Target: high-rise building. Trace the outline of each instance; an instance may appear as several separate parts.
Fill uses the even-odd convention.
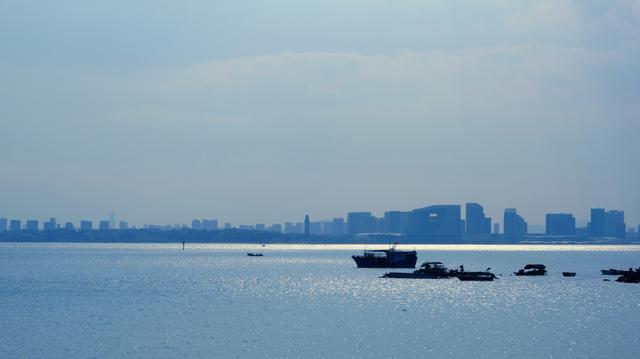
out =
[[[385,233],[403,234],[407,232],[409,221],[410,212],[396,211],[388,211],[384,213],[385,229]]]
[[[606,212],[605,221],[605,235],[608,237],[614,237],[620,239],[624,239],[626,236],[626,225],[623,211],[612,210]]]
[[[99,230],[104,231],[106,231],[110,229],[110,222],[107,220],[101,220],[99,223]]]
[[[461,233],[461,207],[458,205],[435,205],[427,207],[413,210],[409,217],[409,223],[407,233],[411,235],[430,236],[459,236]]]
[[[11,220],[9,226],[9,230],[12,232],[16,232],[21,230],[21,221],[19,220]]]
[[[348,231],[349,235],[354,235],[366,233],[376,233],[378,228],[378,223],[377,218],[373,216],[370,212],[351,212],[347,214],[347,223]]]
[[[295,227],[294,223],[290,222],[286,222],[284,228],[284,233],[288,234],[292,234],[296,233],[295,228]]]
[[[322,222],[320,221],[316,221],[318,222],[310,222],[310,234],[313,235],[321,235],[322,233]]]
[[[517,210],[514,208],[507,208],[504,212],[504,219],[503,223],[504,227],[504,234],[505,238],[515,238],[519,237],[528,233],[528,225],[524,218],[517,214]]]
[[[480,204],[476,203],[466,203],[466,234],[491,234],[491,224],[492,222],[490,217],[486,217],[483,208]]]
[[[500,224],[498,223],[494,223],[493,230],[493,234],[498,235],[500,234]]]
[[[50,218],[49,220],[43,223],[43,227],[44,231],[52,231],[56,230],[56,219],[54,218]]]
[[[34,232],[38,231],[39,227],[39,224],[37,220],[27,220],[26,225],[26,230],[33,232]]]
[[[606,213],[605,209],[601,208],[592,208],[591,211],[591,220],[589,225],[590,231],[590,235],[593,237],[605,237],[605,220]]]
[[[112,212],[109,217],[109,229],[114,230],[116,229],[116,218],[114,213]]]
[[[71,232],[75,231],[75,228],[73,223],[71,222],[66,222],[64,226],[64,231],[67,232]]]
[[[266,231],[266,225],[261,223],[255,225],[255,229],[259,231]]]
[[[575,218],[572,214],[560,213],[554,214],[546,214],[546,234],[554,236],[576,236],[576,222]]]
[[[346,233],[345,222],[343,218],[339,217],[337,218],[333,218],[332,222],[333,234],[334,235],[343,235]]]
[[[6,218],[0,218],[0,233],[5,232],[8,230],[8,219]]]
[[[203,230],[201,221],[197,219],[194,219],[192,220],[191,229],[196,230]]]
[[[119,224],[119,230],[128,230],[128,222],[124,221],[120,221]]]
[[[305,215],[304,224],[304,234],[308,236],[309,235],[311,234],[310,221],[309,215]]]
[[[214,219],[210,220],[206,220],[206,219],[202,221],[202,226],[200,227],[204,230],[209,231],[214,231],[218,229],[218,221]]]
[[[333,226],[333,222],[331,221],[322,221],[322,226],[321,233],[322,235],[326,235],[328,236],[333,235],[334,231]]]
[[[591,209],[591,222],[589,223],[590,233],[591,237],[613,237],[621,239],[624,239],[626,235],[626,225],[623,211],[612,210],[608,211],[602,208]]]
[[[84,231],[89,231],[93,230],[93,225],[92,221],[88,220],[82,220],[80,223],[80,231],[86,232]]]
[[[272,224],[272,225],[269,230],[272,232],[277,233],[282,233],[282,225],[280,224]]]

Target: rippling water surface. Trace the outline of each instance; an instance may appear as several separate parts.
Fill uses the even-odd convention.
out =
[[[379,279],[385,269],[357,269],[349,256],[362,252],[363,246],[267,245],[190,245],[182,252],[178,245],[128,244],[0,244],[0,358],[138,357],[153,358],[195,357],[210,358],[375,358],[416,357],[533,358],[637,358],[640,351],[640,285],[604,282],[599,269],[640,267],[640,246],[405,246],[419,250],[419,261],[441,261],[452,268],[464,263],[466,270],[483,270],[488,267],[501,276],[496,282],[461,282],[456,279],[432,280]],[[547,264],[550,276],[526,278],[509,275],[526,263]],[[562,278],[561,271],[578,271],[576,278]],[[264,253],[264,257],[246,257],[247,251]]]

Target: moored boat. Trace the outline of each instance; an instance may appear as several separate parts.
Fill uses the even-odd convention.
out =
[[[456,275],[459,280],[462,281],[492,281],[498,278],[493,273],[486,271],[484,272],[462,272]]]
[[[247,253],[247,256],[254,257],[261,257],[264,255],[261,253]]]
[[[630,271],[628,270],[609,269],[608,269],[604,270],[601,270],[602,275],[624,275],[630,273]]]
[[[574,272],[562,272],[563,276],[566,277],[573,277],[577,274]]]
[[[417,251],[402,251],[396,249],[398,243],[396,242],[389,250],[365,250],[362,256],[353,255],[352,257],[358,268],[415,268],[417,260]]]
[[[382,278],[402,278],[425,279],[431,279],[450,278],[454,276],[460,271],[447,269],[441,262],[424,262],[419,269],[411,273],[401,272],[392,272],[384,274]]]
[[[545,265],[539,264],[529,264],[525,265],[524,269],[521,269],[517,272],[513,272],[517,276],[543,276],[547,274],[546,268]]]

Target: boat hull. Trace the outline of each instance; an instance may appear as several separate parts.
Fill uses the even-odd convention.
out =
[[[602,275],[626,275],[632,272],[625,270],[609,269],[607,270],[601,270]]]
[[[415,268],[417,260],[417,256],[414,252],[406,255],[398,256],[378,257],[356,256],[352,256],[358,268]]]
[[[408,273],[390,272],[392,273],[387,273],[382,277],[385,278],[393,278],[416,279],[439,279],[450,278],[450,276],[439,275],[431,274],[423,274],[425,273],[418,274],[412,273]]]
[[[457,278],[461,281],[492,281],[497,278],[496,277],[493,273],[485,272],[480,272],[476,273],[472,272],[467,272],[457,275]]]

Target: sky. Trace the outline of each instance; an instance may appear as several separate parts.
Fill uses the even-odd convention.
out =
[[[505,207],[515,207],[531,223],[544,224],[544,213],[568,212],[587,220],[592,206],[625,210],[628,225],[640,224],[640,1],[497,0],[475,1],[372,0],[172,1],[0,0],[0,217],[45,219],[54,215],[60,222],[107,218],[111,212],[135,225],[189,223],[192,218],[215,218],[237,224],[300,221],[307,212],[313,220],[345,216],[348,211],[371,211],[380,217],[386,210],[408,210],[434,204],[463,204],[469,201],[483,203],[487,214],[500,222]]]

